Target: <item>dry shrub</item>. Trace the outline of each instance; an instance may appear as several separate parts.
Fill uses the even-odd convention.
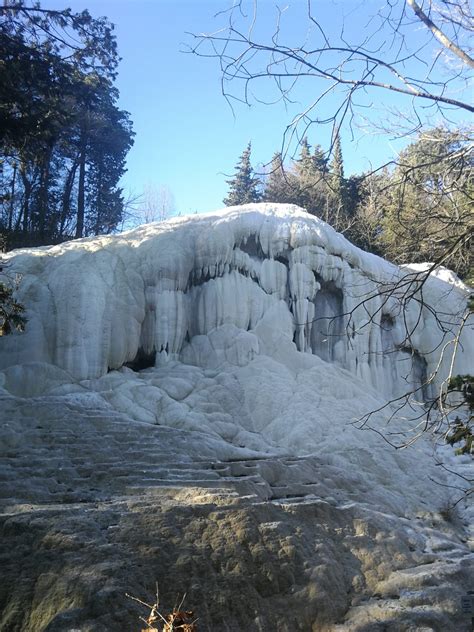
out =
[[[142,629],[141,632],[197,632],[196,619],[194,619],[194,611],[182,610],[182,608],[186,595],[183,596],[179,604],[175,606],[171,612],[165,615],[162,614],[159,609],[159,596],[158,585],[156,585],[156,598],[155,603],[151,605],[133,596],[126,594],[127,597],[139,603],[150,610],[147,618],[140,617],[141,621],[145,623],[147,627]]]

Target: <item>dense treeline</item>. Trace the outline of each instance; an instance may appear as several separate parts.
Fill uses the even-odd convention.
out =
[[[128,113],[117,108],[118,93],[113,84],[119,59],[112,25],[105,18],[93,19],[87,11],[76,13],[43,9],[37,4],[27,6],[22,1],[6,4],[0,8],[0,46],[1,50],[0,79],[1,144],[0,167],[0,230],[5,248],[56,243],[70,238],[111,232],[122,222],[124,203],[118,182],[125,170],[125,157],[133,142],[133,133]]]
[[[391,166],[378,171],[349,177],[345,177],[340,138],[336,135],[330,152],[326,152],[317,144],[313,149],[305,137],[302,142],[299,157],[286,165],[280,153],[275,153],[268,166],[266,174],[258,177],[250,166],[250,143],[239,160],[234,177],[229,181],[230,191],[224,203],[228,205],[262,201],[299,204],[310,213],[320,217],[363,249],[385,257],[397,263],[418,262],[438,262],[453,269],[463,278],[472,278],[472,255],[469,244],[473,225],[474,159],[466,137],[462,133],[437,128],[421,133],[416,141],[408,146]]]

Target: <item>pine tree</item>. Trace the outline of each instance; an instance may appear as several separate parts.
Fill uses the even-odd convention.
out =
[[[285,171],[283,164],[282,156],[280,152],[276,152],[273,156],[270,166],[270,170],[266,182],[263,197],[264,201],[280,203],[295,203],[295,197],[297,194],[297,184],[294,174]]]
[[[312,158],[314,167],[317,171],[323,172],[327,172],[328,168],[327,164],[328,160],[326,156],[324,151],[320,145],[316,145],[314,149]]]
[[[300,156],[297,161],[296,168],[298,175],[302,177],[309,177],[313,175],[314,171],[314,163],[313,158],[311,154],[311,147],[306,136],[302,140],[301,145]]]
[[[8,266],[4,261],[0,260],[0,337],[16,331],[20,332],[24,331],[26,323],[25,310],[24,306],[17,301],[14,294],[18,284],[16,280],[11,278],[5,270]]]
[[[259,202],[261,198],[258,188],[261,181],[254,175],[250,160],[251,150],[251,142],[249,142],[247,147],[242,154],[236,167],[236,171],[233,178],[226,181],[230,186],[228,195],[223,201],[226,206],[231,206]]]
[[[325,183],[325,171],[320,169],[320,164],[311,153],[311,147],[306,137],[304,137],[301,144],[300,156],[295,165],[295,170],[297,181],[295,203],[307,210],[311,214],[321,216],[324,205],[326,184]],[[320,158],[318,148],[318,158]]]
[[[329,165],[328,191],[326,211],[326,221],[332,225],[336,230],[341,231],[345,230],[350,222],[348,217],[346,200],[347,196],[346,185],[344,174],[343,159],[339,131],[334,138],[333,149],[333,157]]]
[[[343,206],[344,188],[344,170],[340,136],[338,132],[334,140],[333,151],[333,157],[330,164],[331,182],[331,187],[333,190],[338,202],[341,207]]]

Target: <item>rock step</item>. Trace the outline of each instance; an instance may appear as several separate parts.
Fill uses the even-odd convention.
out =
[[[321,485],[317,484],[307,484],[299,485],[297,484],[285,486],[270,486],[271,492],[271,499],[274,500],[289,498],[304,498],[310,495],[317,495],[321,490]]]
[[[224,491],[229,492],[229,490],[235,491],[235,485],[233,481],[226,482],[221,480],[215,480],[215,481],[204,479],[194,479],[186,481],[181,481],[165,480],[159,485],[153,480],[147,484],[146,478],[138,483],[129,485],[124,488],[124,492],[128,495],[135,495],[148,492],[151,490],[169,487],[211,489],[214,491]]]

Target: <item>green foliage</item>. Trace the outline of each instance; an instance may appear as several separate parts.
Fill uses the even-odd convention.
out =
[[[458,443],[463,443],[463,445],[455,451],[456,455],[470,454],[474,453],[474,436],[472,430],[472,423],[464,423],[458,418],[456,418],[455,424],[446,440],[449,445],[453,446]]]
[[[469,242],[473,227],[472,208],[474,189],[473,157],[468,151],[468,141],[459,133],[437,128],[425,132],[401,154],[398,165],[390,175],[383,215],[380,243],[385,256],[398,263],[430,261],[439,262],[455,271],[462,276],[472,273],[472,255]]]
[[[251,142],[249,142],[247,147],[242,154],[236,167],[236,171],[232,179],[228,180],[227,183],[230,186],[228,195],[224,200],[225,206],[231,206],[257,202],[260,201],[261,197],[258,189],[260,182],[259,178],[255,177],[250,161],[251,151]]]
[[[307,137],[302,139],[299,158],[292,162],[288,169],[284,168],[281,154],[277,153],[273,156],[265,186],[263,196],[264,201],[296,204],[304,208],[311,214],[316,215],[332,225],[336,230],[343,232],[347,231],[351,223],[351,215],[357,196],[357,190],[356,179],[347,180],[344,176],[343,158],[339,136],[334,141],[333,158],[329,165],[324,151],[320,145],[316,145],[312,153]]]
[[[457,375],[453,377],[449,380],[448,387],[448,391],[454,391],[461,392],[465,401],[469,405],[470,410],[474,410],[474,376],[468,374],[463,375]]]
[[[449,392],[456,392],[461,394],[463,401],[466,405],[469,412],[468,420],[462,420],[457,416],[455,421],[446,439],[447,443],[451,445],[462,443],[461,447],[456,450],[456,454],[474,454],[474,444],[473,423],[474,417],[472,413],[474,410],[474,376],[468,374],[464,375],[456,375],[449,380],[448,389]]]
[[[58,11],[42,9],[38,3],[27,5],[22,2],[0,8],[0,42],[4,59],[0,66],[0,112],[3,124],[0,134],[1,149],[0,160],[0,229],[7,237],[8,247],[54,243],[68,238],[111,231],[122,221],[123,202],[118,182],[125,169],[125,157],[132,144],[133,134],[128,114],[117,107],[118,92],[113,86],[118,60],[113,27],[105,18],[93,19],[88,12],[74,13],[69,9]]]
[[[16,331],[20,332],[24,330],[26,323],[26,319],[24,315],[24,308],[21,304],[17,302],[13,295],[13,288],[9,287],[0,281],[0,336],[6,335]]]

